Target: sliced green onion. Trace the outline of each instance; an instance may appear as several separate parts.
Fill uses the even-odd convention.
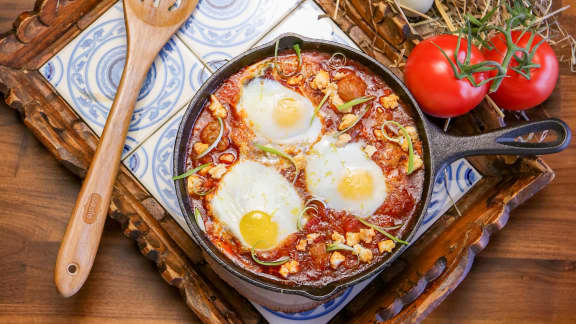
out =
[[[293,73],[289,74],[284,74],[284,72],[279,68],[278,59],[279,39],[276,42],[275,46],[274,55],[274,66],[280,76],[286,78],[286,77],[290,77],[296,75],[300,71],[302,64],[302,59],[301,54],[300,45],[296,43],[292,46],[298,58],[298,64],[297,68]]]
[[[339,250],[353,251],[355,250],[351,247],[342,243],[338,243],[340,242],[336,243],[328,244],[326,250],[328,252]]]
[[[386,236],[390,239],[398,243],[409,245],[409,242],[400,239],[394,236],[386,231],[381,227],[370,223],[362,218],[356,217],[361,223],[377,231]]]
[[[291,259],[287,256],[283,257],[274,261],[265,261],[258,259],[254,248],[252,248],[251,251],[251,255],[253,260],[257,263],[261,265],[268,266],[278,266],[283,264],[289,261]]]
[[[334,70],[343,66],[346,65],[347,59],[346,55],[342,53],[338,52],[337,52],[333,54],[328,61],[327,64],[330,68]],[[338,65],[334,63],[337,62],[336,57],[337,57],[340,56],[342,57],[342,63]]]
[[[328,98],[330,93],[328,92],[327,92],[319,104],[315,109],[310,121],[310,125],[312,125],[313,122],[320,109],[325,103]]]
[[[198,159],[199,159],[205,156],[213,149],[217,146],[221,139],[223,135],[224,131],[224,127],[222,119],[219,117],[217,117],[217,119],[219,123],[220,128],[219,133],[215,141],[202,153],[195,158]]]
[[[349,130],[353,128],[366,114],[369,110],[369,107],[366,107],[366,105],[364,105],[365,108],[360,116],[358,116],[358,117],[354,123],[348,127],[336,133],[336,135],[337,137],[345,133]]]
[[[393,138],[388,136],[384,128],[386,125],[391,124],[397,126],[407,142],[408,142],[408,154],[409,152],[407,171],[407,175],[410,175],[414,170],[414,151],[413,147],[412,140],[405,127],[395,121],[389,120],[390,121],[385,121],[381,128],[382,133],[385,138],[391,141],[395,142],[399,144],[401,143],[401,137]]]
[[[302,231],[302,219],[304,214],[309,210],[315,210],[317,213],[317,209],[315,207],[311,206],[307,206],[301,210],[298,215],[297,222],[297,229],[300,231]]]
[[[350,110],[353,107],[359,104],[361,104],[374,99],[376,97],[372,96],[363,96],[365,97],[356,98],[338,106],[337,105],[337,109],[341,112],[346,112]]]
[[[212,188],[206,191],[196,192],[198,191],[193,191],[193,195],[194,194],[198,196],[205,196],[212,192],[213,190],[214,192],[214,188]]]
[[[181,179],[188,177],[193,174],[194,174],[203,169],[207,167],[213,163],[211,162],[204,164],[199,166],[184,173],[180,175],[176,176],[173,177],[172,180],[176,180]]]
[[[198,208],[195,208],[194,210],[194,214],[196,222],[200,229],[205,232],[205,224],[204,224],[202,216]]]
[[[308,199],[305,204],[307,206],[311,204],[314,201],[319,202],[326,210],[327,206],[326,203],[324,201],[317,197],[313,197],[309,199]]]
[[[296,163],[292,157],[284,152],[280,150],[270,147],[262,145],[255,143],[254,145],[259,149],[265,152],[271,153],[279,156],[284,158],[288,160],[294,165],[296,172],[296,174],[293,181],[295,181],[300,171]]]

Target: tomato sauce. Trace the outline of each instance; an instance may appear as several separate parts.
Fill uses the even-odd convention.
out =
[[[388,120],[396,121],[404,126],[416,126],[413,118],[400,100],[397,108],[391,109],[383,107],[378,99],[384,96],[391,96],[393,92],[382,79],[357,62],[349,60],[343,65],[334,67],[330,54],[313,51],[305,51],[301,53],[303,62],[299,75],[303,75],[300,84],[293,84],[289,78],[279,77],[274,68],[262,69],[260,77],[274,79],[289,88],[304,95],[317,107],[324,96],[323,92],[310,86],[320,70],[328,71],[333,82],[337,83],[340,96],[345,101],[361,96],[375,96],[374,100],[367,103],[369,111],[348,133],[354,142],[361,141],[375,147],[376,151],[371,157],[380,167],[386,177],[388,194],[384,202],[373,216],[366,219],[371,223],[383,227],[400,226],[387,232],[401,239],[409,229],[408,224],[421,197],[423,177],[423,166],[408,176],[406,169],[408,154],[401,146],[378,135],[381,125]],[[369,262],[362,262],[352,251],[337,251],[345,256],[345,260],[335,268],[331,265],[330,258],[331,252],[326,251],[326,245],[332,242],[332,233],[353,233],[369,228],[348,212],[326,209],[321,203],[313,202],[317,212],[313,211],[302,231],[292,234],[277,248],[257,254],[260,260],[272,261],[286,256],[298,262],[298,270],[286,277],[279,273],[281,266],[266,266],[253,261],[250,250],[243,246],[238,239],[224,229],[215,216],[210,214],[209,202],[211,197],[210,193],[203,197],[190,192],[190,199],[203,215],[207,236],[221,251],[241,266],[258,274],[290,284],[322,285],[355,274],[388,257],[391,253],[379,251],[378,243],[389,239],[377,231],[370,243],[362,242],[363,247],[372,251],[373,259]],[[218,122],[208,109],[211,101],[207,102],[196,123],[189,141],[187,167],[191,169],[206,162],[221,163],[227,153],[226,164],[236,163],[240,157],[249,158],[254,153],[249,149],[254,141],[254,135],[243,118],[235,109],[240,97],[242,85],[253,76],[258,67],[269,65],[274,58],[269,58],[239,71],[221,84],[214,94],[228,112],[224,121],[224,133],[221,142],[204,157],[198,159],[192,145],[197,142],[212,143],[220,132]],[[322,105],[323,121],[323,134],[337,131],[343,115],[332,103]],[[304,202],[312,197],[306,188],[305,169],[295,176],[293,168],[282,168],[279,172],[291,181],[297,176],[294,186]],[[296,56],[291,52],[285,52],[278,56],[279,65],[288,72],[296,67]],[[205,180],[203,186],[206,191],[216,190],[219,180],[202,175]],[[422,156],[422,144],[418,138],[411,138],[416,155]],[[301,240],[306,240],[306,249],[302,251],[296,248]],[[359,116],[363,105],[356,105],[352,112]],[[387,134],[393,137],[400,135],[391,130]]]

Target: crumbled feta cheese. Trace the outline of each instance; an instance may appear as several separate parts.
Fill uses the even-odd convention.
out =
[[[319,237],[320,237],[320,234],[316,233],[310,233],[312,234],[308,234],[306,237],[308,244],[310,244],[314,243],[315,240]]]
[[[214,117],[226,118],[227,114],[226,108],[221,104],[215,95],[211,95],[211,102],[208,108]]]
[[[194,152],[197,154],[195,155],[199,155],[201,154],[208,149],[209,145],[201,142],[196,142],[193,146]]]
[[[297,273],[299,270],[299,262],[295,260],[291,260],[283,264],[280,268],[279,272],[284,278],[288,278],[289,274]]]
[[[334,243],[344,243],[345,241],[345,239],[343,235],[335,231],[334,231],[331,237]]]
[[[223,176],[227,169],[225,164],[222,164],[220,163],[209,169],[211,170],[208,171],[208,172],[212,178],[216,179],[220,179]]]
[[[331,266],[333,269],[337,269],[340,264],[344,261],[345,261],[345,256],[340,253],[341,252],[336,251],[332,253],[330,257],[330,262]]]
[[[364,147],[363,150],[367,155],[367,156],[371,158],[377,150],[375,146],[369,145],[368,145]]]
[[[356,232],[347,232],[346,235],[346,245],[353,246],[359,243],[360,239],[360,234]]]
[[[380,253],[386,252],[390,253],[395,247],[395,242],[392,240],[386,240],[378,242],[378,248]]]
[[[230,153],[226,153],[221,155],[220,154],[219,160],[220,162],[225,163],[232,164],[230,163],[234,162],[235,158],[234,154]]]
[[[298,75],[291,77],[287,80],[287,83],[290,85],[299,85],[301,84],[303,80],[303,76],[302,74],[298,74]]]
[[[423,161],[421,157],[417,154],[414,154],[413,157],[413,171],[415,171],[423,167]]]
[[[320,70],[316,75],[312,82],[311,83],[311,87],[315,89],[322,90],[326,88],[330,82],[330,77],[327,71],[321,70]]]
[[[358,117],[354,114],[345,114],[342,118],[341,122],[338,128],[338,130],[343,130],[353,125],[356,121]]]
[[[383,96],[379,98],[380,103],[384,108],[389,109],[394,109],[397,107],[398,107],[399,98],[398,96],[394,94],[391,94],[387,96]]]
[[[300,240],[299,240],[296,246],[296,249],[299,251],[305,251],[307,246],[307,240],[303,239],[302,239]]]
[[[187,189],[188,193],[191,193],[200,192],[202,188],[203,182],[202,178],[195,174],[193,174],[187,178]]]
[[[368,228],[370,229],[360,229],[360,238],[363,242],[367,243],[371,243],[373,238],[375,235],[376,234],[374,229],[372,228]]]
[[[369,262],[373,259],[373,255],[371,250],[363,247],[359,244],[355,244],[353,248],[354,248],[354,253],[358,256],[360,261],[363,262]]]
[[[306,158],[304,154],[300,153],[293,157],[293,160],[296,166],[299,170],[303,170],[305,168],[306,162]]]

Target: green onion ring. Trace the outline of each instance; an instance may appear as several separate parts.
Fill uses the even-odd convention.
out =
[[[281,257],[281,258],[274,261],[263,261],[259,259],[258,258],[255,251],[255,246],[256,246],[262,241],[259,241],[252,247],[251,252],[251,256],[253,260],[257,263],[261,265],[268,266],[278,266],[283,264],[289,261],[291,259],[287,256]]]
[[[302,231],[302,218],[305,213],[309,210],[314,210],[317,212],[318,210],[313,206],[307,206],[301,210],[298,215],[297,222],[297,227],[298,231]]]
[[[198,208],[195,208],[194,210],[194,214],[196,222],[198,226],[201,230],[205,232],[206,231],[202,216]]]
[[[328,92],[327,92],[319,104],[315,109],[310,121],[310,125],[312,125],[313,122],[320,109],[325,103],[328,98],[330,93]]]
[[[376,97],[372,96],[363,96],[365,97],[361,97],[353,99],[345,103],[338,106],[337,105],[337,109],[341,112],[344,112],[359,104],[361,104],[369,101],[374,99]]]
[[[327,63],[328,67],[334,70],[341,67],[346,65],[347,59],[346,55],[342,53],[338,52],[336,52],[331,56]],[[335,64],[335,59],[337,56],[341,56],[342,58],[342,64],[338,65]]]
[[[293,158],[289,155],[277,149],[255,143],[254,145],[259,149],[265,152],[271,153],[277,155],[286,159],[290,161],[293,165],[295,169],[295,176],[293,180],[293,182],[295,181],[300,171],[296,163]]]
[[[310,205],[313,201],[317,201],[318,202],[326,209],[327,207],[326,203],[324,201],[317,197],[311,197],[311,198],[307,200],[305,204],[306,206]]]
[[[413,147],[412,140],[405,127],[395,121],[390,120],[384,122],[381,128],[382,133],[385,138],[391,141],[401,144],[400,137],[394,138],[388,136],[384,128],[387,124],[392,124],[398,127],[402,133],[405,139],[408,143],[408,153],[409,153],[407,170],[406,174],[409,175],[414,171],[414,151]]]
[[[204,164],[199,166],[180,175],[176,176],[173,177],[172,180],[176,180],[181,179],[188,177],[193,174],[194,174],[203,169],[207,167],[213,163],[211,162]]]
[[[377,231],[386,236],[390,239],[398,243],[409,245],[409,242],[400,239],[396,237],[389,233],[379,226],[370,223],[362,218],[356,217],[361,223]]]
[[[342,243],[338,243],[340,242],[336,243],[328,244],[326,250],[328,252],[339,250],[353,251],[355,250],[351,247]]]
[[[215,141],[202,153],[195,158],[198,159],[199,159],[205,156],[212,150],[217,146],[221,139],[223,135],[224,131],[224,127],[222,119],[219,117],[217,117],[217,119],[219,123],[220,128],[219,133]]]

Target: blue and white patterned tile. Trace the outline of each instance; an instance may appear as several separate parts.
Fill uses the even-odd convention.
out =
[[[126,36],[123,17],[122,3],[118,2],[41,68],[41,72],[47,80],[51,82],[58,91],[99,136],[102,132],[122,74],[126,53]],[[124,157],[136,147],[190,100],[194,92],[202,82],[204,66],[196,57],[177,37],[173,37],[164,47],[154,62],[141,89],[130,126],[124,152]]]
[[[465,159],[462,159],[454,162],[446,168],[445,175],[437,178],[434,187],[428,211],[421,226],[418,230],[415,238],[413,242],[417,240],[426,230],[452,206],[452,200],[456,201],[469,191],[482,177],[480,173]],[[335,299],[306,312],[294,313],[286,313],[274,311],[260,305],[254,304],[258,310],[270,323],[285,324],[297,323],[302,324],[323,324],[328,322],[374,279],[369,279],[361,283],[348,289],[345,293]]]
[[[290,32],[299,34],[307,37],[338,42],[352,47],[358,49],[356,45],[330,18],[326,16],[324,11],[312,0],[306,0],[285,19],[261,39],[257,44],[260,45],[271,41],[275,38],[283,33]]]
[[[146,188],[162,205],[167,211],[179,224],[183,228],[190,233],[183,216],[178,203],[172,174],[173,164],[172,162],[174,145],[179,125],[185,111],[183,108],[149,138],[137,149],[124,160],[123,162]]]
[[[179,37],[196,53],[206,62],[222,61],[234,57],[249,48],[260,38],[287,15],[302,0],[201,0],[193,14],[185,23],[178,33]]]

